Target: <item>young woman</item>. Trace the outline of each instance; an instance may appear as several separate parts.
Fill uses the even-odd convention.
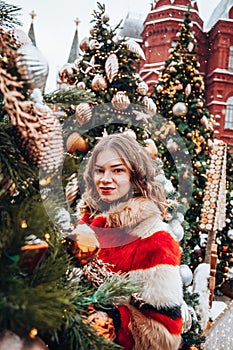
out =
[[[142,281],[143,287],[140,293],[131,297],[128,303],[117,306],[118,314],[118,321],[116,342],[122,346],[124,350],[174,350],[179,348],[182,329],[181,306],[183,298],[181,277],[179,272],[180,256],[179,244],[167,230],[167,225],[163,220],[166,214],[167,203],[162,189],[154,178],[154,169],[150,158],[142,146],[131,137],[121,134],[115,134],[102,138],[94,148],[88,162],[84,175],[85,185],[85,191],[82,197],[83,202],[80,208],[82,215],[81,223],[88,223],[96,233],[101,247],[98,257],[111,265],[113,270],[120,273],[125,272],[129,273],[138,280]]]

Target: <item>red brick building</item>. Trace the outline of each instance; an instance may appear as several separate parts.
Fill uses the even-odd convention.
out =
[[[199,14],[199,10],[196,1],[191,1],[193,4],[190,11],[193,24],[193,29],[197,44],[197,57],[200,63],[200,73],[204,76],[206,87],[206,105],[216,121],[215,135],[233,146],[233,0],[221,0],[211,16],[211,17],[205,29]],[[136,39],[135,23],[130,27],[130,17],[127,17],[124,27],[124,35],[134,37],[141,45],[144,51],[147,60],[143,62],[140,68],[140,74],[149,86],[155,85],[161,67],[169,55],[168,51],[171,47],[173,41],[178,38],[176,36],[180,29],[180,25],[184,19],[184,14],[187,10],[190,0],[157,0],[151,5],[151,9],[143,23],[138,22],[141,33]],[[131,33],[133,27],[133,36]]]

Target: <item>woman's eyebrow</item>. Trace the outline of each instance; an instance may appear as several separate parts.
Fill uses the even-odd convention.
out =
[[[120,166],[125,166],[125,164],[123,163],[116,163],[118,164],[114,164],[109,167],[114,168]],[[102,168],[104,165],[105,164],[101,165],[95,164],[94,166],[97,168]]]

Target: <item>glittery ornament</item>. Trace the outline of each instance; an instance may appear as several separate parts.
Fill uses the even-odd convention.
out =
[[[68,253],[72,256],[74,261],[77,266],[81,266],[86,264],[94,258],[95,258],[100,248],[100,246],[95,233],[88,225],[84,224],[80,224],[68,235],[65,242],[67,249]]]
[[[185,89],[185,95],[188,97],[190,95],[191,91],[191,84],[187,84],[186,88]]]
[[[86,37],[82,39],[79,46],[82,51],[84,52],[88,50],[89,48],[89,39],[90,38]]]
[[[28,84],[31,89],[38,88],[44,89],[46,82],[49,70],[47,61],[42,54],[38,49],[38,48],[31,44],[25,44],[20,47],[17,51],[18,56],[16,59],[16,63],[17,69],[23,80]]]
[[[93,90],[95,91],[99,91],[104,90],[107,88],[107,82],[105,78],[102,75],[98,74],[93,78],[92,83],[91,85]]]
[[[75,74],[77,73],[77,69],[74,64],[70,64],[68,63],[64,65],[63,66],[60,70],[58,74],[61,81],[63,83],[71,85],[75,84],[77,80],[77,78],[75,78]]]
[[[85,103],[81,103],[76,107],[75,114],[77,120],[81,126],[84,125],[90,121],[92,117],[92,109],[91,104],[83,102]]]
[[[89,315],[87,321],[90,325],[94,328],[98,335],[102,336],[110,341],[113,341],[116,337],[115,329],[113,321],[113,319],[109,317],[107,313],[102,311],[97,311],[93,308],[94,309],[90,308]]]
[[[111,101],[112,104],[115,109],[120,110],[126,110],[129,106],[130,105],[130,101],[128,95],[122,91],[118,91],[113,97]]]
[[[146,60],[145,55],[143,51],[138,43],[131,39],[128,39],[125,43],[127,48],[138,56],[141,60]]]
[[[89,149],[89,146],[85,139],[77,132],[74,132],[68,136],[66,143],[66,147],[69,152],[73,154],[74,153],[77,151],[84,153],[87,153]]]
[[[118,59],[116,55],[117,54],[110,54],[107,59],[105,63],[105,70],[107,78],[108,79],[111,84],[112,82],[118,73],[119,69],[119,64]]]

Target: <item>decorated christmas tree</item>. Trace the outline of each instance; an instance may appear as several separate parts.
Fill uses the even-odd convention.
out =
[[[116,28],[112,29],[109,23],[109,19],[106,15],[104,6],[98,3],[98,11],[94,11],[93,25],[90,31],[90,36],[82,40],[80,44],[83,53],[75,62],[63,65],[59,73],[61,84],[61,89],[44,97],[48,104],[53,103],[57,104],[63,113],[63,128],[66,152],[63,172],[65,185],[66,199],[69,203],[71,218],[76,209],[76,204],[80,197],[81,191],[81,181],[78,177],[79,171],[86,154],[98,140],[108,134],[119,132],[125,133],[135,138],[144,145],[153,158],[157,168],[156,179],[163,184],[168,198],[174,203],[171,209],[169,224],[170,230],[180,242],[183,238],[184,232],[182,225],[188,201],[192,195],[192,188],[190,189],[191,178],[187,185],[182,179],[183,175],[188,179],[188,171],[192,172],[192,163],[186,145],[177,131],[175,122],[157,113],[157,101],[150,96],[147,85],[136,72],[137,65],[139,59],[144,59],[144,55],[139,45],[131,39],[117,38]],[[182,183],[182,197],[185,201],[178,204],[174,199],[178,195],[171,183],[164,174],[163,167],[163,162],[154,141],[159,141],[158,145],[162,144],[170,150],[165,139],[175,137],[182,147],[176,154],[179,168],[174,174],[174,180],[177,173],[180,177],[174,183]],[[186,302],[183,306],[182,314],[183,318],[184,345],[187,349],[194,344],[198,345],[204,341],[199,332],[200,328],[197,317],[193,307],[197,302],[194,296],[187,293]],[[184,286],[188,286],[192,281],[192,272],[187,264],[191,261],[187,258],[189,251],[189,246],[186,251],[186,256],[180,270]],[[77,89],[94,94],[94,100],[82,103],[76,103],[67,97],[73,93]],[[188,224],[183,224],[188,230]],[[199,186],[203,185],[205,178]]]
[[[195,309],[200,311],[202,315],[201,329],[205,329],[209,318],[209,305],[211,308],[214,295],[215,275],[217,260],[217,253],[216,234],[218,230],[222,241],[226,242],[226,236],[222,234],[225,223],[225,209],[226,161],[227,155],[226,146],[222,141],[213,139],[214,120],[206,108],[204,99],[205,89],[203,79],[199,71],[200,64],[196,58],[196,43],[192,27],[192,22],[190,18],[190,11],[185,12],[185,17],[176,41],[170,50],[170,54],[162,70],[154,90],[155,101],[158,109],[162,116],[176,125],[177,135],[169,135],[162,141],[157,139],[157,145],[163,160],[165,173],[170,179],[180,195],[179,201],[184,208],[184,217],[183,226],[185,234],[181,243],[183,251],[183,262],[191,268],[190,274],[195,271],[192,289],[199,294]],[[183,165],[179,166],[180,151],[184,146],[186,150]],[[184,334],[184,347],[191,342],[190,333]],[[230,263],[225,261],[221,270],[227,272],[225,266]],[[190,159],[192,167],[188,168],[185,164],[189,164]],[[203,298],[205,289],[206,299]],[[231,232],[229,226],[227,232]],[[181,138],[184,143],[180,143]]]
[[[101,311],[96,311],[96,305],[103,310],[108,306],[138,290],[138,286],[127,278],[111,273],[109,267],[96,258],[99,244],[93,231],[87,233],[85,225],[74,230],[67,211],[68,205],[60,194],[52,191],[54,184],[60,181],[64,155],[62,126],[58,118],[43,101],[42,95],[48,72],[48,65],[40,51],[30,43],[27,37],[23,44],[13,27],[7,30],[8,24],[18,23],[13,14],[19,9],[1,2],[0,15],[1,22],[0,35],[0,96],[1,100],[0,127],[1,140],[0,145],[0,271],[1,278],[0,297],[0,347],[15,349],[30,349],[35,346],[39,349],[115,349],[120,348],[112,341],[114,337],[114,326],[111,318]],[[78,90],[75,94],[77,102],[91,101],[93,97],[91,93]]]

